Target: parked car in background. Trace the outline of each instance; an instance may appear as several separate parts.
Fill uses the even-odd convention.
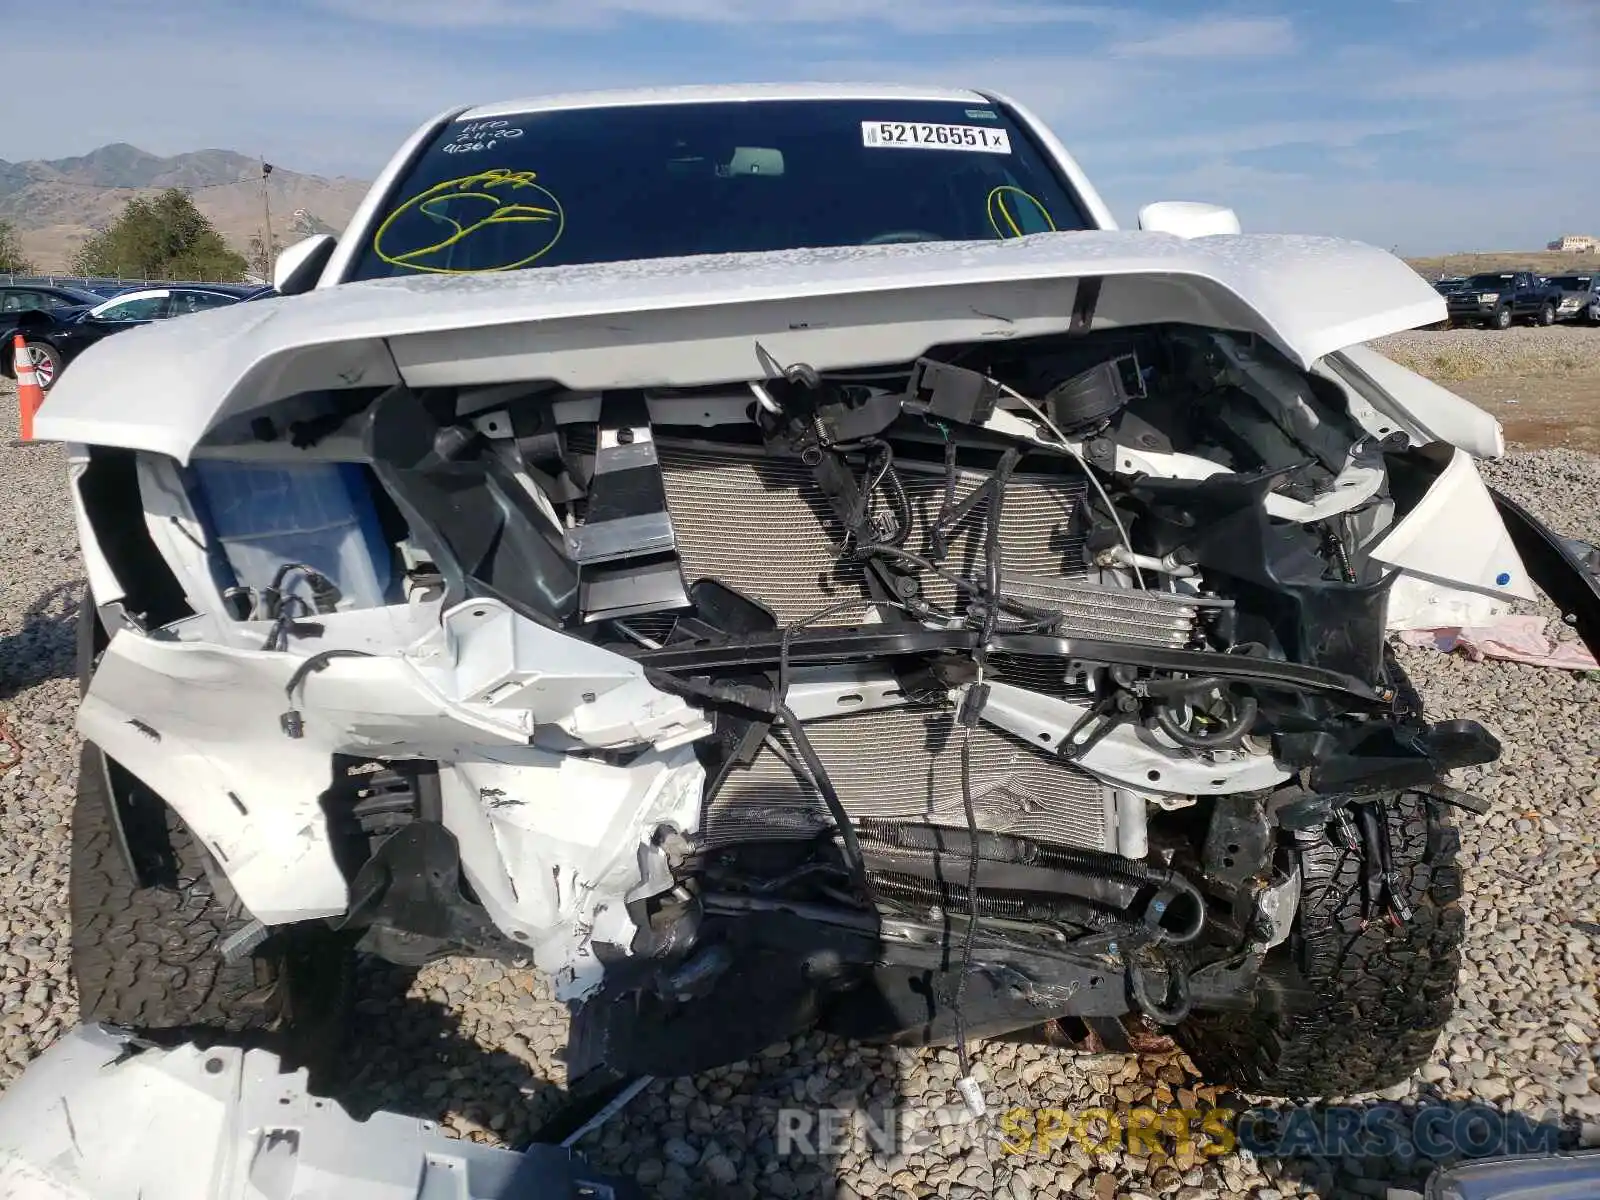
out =
[[[1574,275],[1554,276],[1549,283],[1559,294],[1556,311],[1556,319],[1560,321],[1580,321],[1590,324],[1600,324],[1600,275]]]
[[[1439,294],[1447,298],[1465,284],[1466,277],[1443,277],[1432,281],[1432,285]],[[1444,329],[1449,327],[1450,321],[1446,318],[1421,327],[1427,329]]]
[[[0,284],[0,320],[3,315],[33,310],[48,311],[83,308],[100,303],[105,298],[87,289],[45,284]]]
[[[115,333],[154,321],[238,303],[270,288],[209,285],[140,288],[85,306],[47,310],[31,309],[0,321],[0,374],[15,379],[14,334],[22,332],[42,388],[49,389],[69,362],[89,346]]]
[[[1547,326],[1554,323],[1561,293],[1530,271],[1481,273],[1469,277],[1463,287],[1446,295],[1451,324],[1481,325],[1504,330],[1520,320]]]

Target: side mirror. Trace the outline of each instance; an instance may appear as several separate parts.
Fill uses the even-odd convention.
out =
[[[273,282],[274,289],[281,297],[307,292],[314,286],[336,247],[336,240],[332,235],[316,234],[297,242],[280,252],[274,265]]]
[[[1165,201],[1149,204],[1139,210],[1138,221],[1140,230],[1167,233],[1186,238],[1225,234],[1240,234],[1241,228],[1237,214],[1230,208],[1202,202],[1178,201]]]

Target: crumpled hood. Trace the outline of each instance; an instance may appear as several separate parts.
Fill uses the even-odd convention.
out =
[[[1043,234],[1006,242],[935,243],[665,259],[462,276],[419,276],[340,285],[297,296],[242,304],[132,330],[92,347],[63,374],[35,421],[39,438],[116,445],[187,457],[217,422],[306,390],[389,385],[454,386],[546,379],[574,389],[715,384],[764,377],[760,347],[781,363],[804,361],[822,370],[910,361],[938,343],[1038,335],[1078,327],[1183,322],[1258,333],[1302,366],[1343,347],[1445,318],[1445,302],[1426,281],[1388,252],[1355,241],[1288,235],[1235,235],[1188,239],[1141,231]]]

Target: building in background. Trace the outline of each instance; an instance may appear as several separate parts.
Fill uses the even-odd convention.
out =
[[[1572,234],[1563,236],[1556,240],[1549,243],[1547,249],[1554,251],[1584,253],[1592,253],[1600,249],[1600,239],[1593,235]]]

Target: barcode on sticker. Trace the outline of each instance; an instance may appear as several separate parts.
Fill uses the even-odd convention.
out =
[[[972,125],[887,121],[863,121],[862,126],[863,146],[874,148],[909,148],[959,150],[1004,154],[1011,154],[1008,130],[1001,128]]]

